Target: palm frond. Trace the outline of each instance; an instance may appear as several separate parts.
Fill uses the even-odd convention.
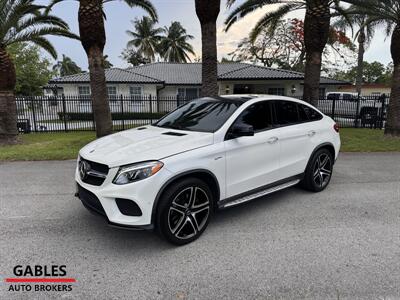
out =
[[[264,29],[268,28],[271,33],[274,33],[279,23],[288,13],[292,11],[301,9],[305,9],[304,4],[288,4],[281,6],[276,10],[272,12],[266,14],[257,22],[255,26],[252,30],[250,34],[250,40],[253,42]]]
[[[298,1],[278,0],[248,0],[236,8],[229,14],[224,23],[225,25],[225,32],[227,32],[233,24],[234,24],[240,19],[244,17],[250,13],[253,12],[258,9],[268,5],[277,4],[305,4],[305,1]]]
[[[57,53],[54,47],[46,38],[38,36],[39,37],[34,37],[29,39],[29,41],[37,45],[46,51],[55,59],[57,58]]]

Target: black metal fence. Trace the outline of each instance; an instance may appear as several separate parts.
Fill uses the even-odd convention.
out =
[[[28,133],[33,132],[58,132],[81,131],[92,131],[96,129],[93,117],[92,103],[89,96],[67,96],[56,96],[17,97],[18,127],[20,132]],[[343,127],[360,127],[383,128],[385,124],[389,96],[356,96],[348,99],[335,98],[327,99],[320,99],[317,106],[322,112],[330,116]],[[123,130],[152,123],[177,107],[192,99],[180,99],[175,97],[127,96],[111,96],[109,101],[113,122],[113,127],[115,131]]]

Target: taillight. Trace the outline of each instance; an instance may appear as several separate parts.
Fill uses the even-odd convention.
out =
[[[340,129],[339,125],[336,123],[335,123],[333,127],[334,130],[338,133],[339,133]]]

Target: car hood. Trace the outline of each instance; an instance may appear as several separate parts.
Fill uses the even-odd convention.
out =
[[[87,145],[81,149],[80,154],[84,159],[108,165],[110,168],[133,163],[151,160],[159,160],[163,158],[212,144],[214,137],[213,133],[194,132],[169,129],[152,126],[147,126],[124,131],[101,138]]]

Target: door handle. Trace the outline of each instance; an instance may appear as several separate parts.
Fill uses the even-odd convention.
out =
[[[307,135],[310,137],[312,137],[316,135],[316,131],[312,130],[313,131],[309,131]]]
[[[266,141],[270,144],[274,144],[279,140],[278,137],[273,137],[267,140],[269,141]]]

